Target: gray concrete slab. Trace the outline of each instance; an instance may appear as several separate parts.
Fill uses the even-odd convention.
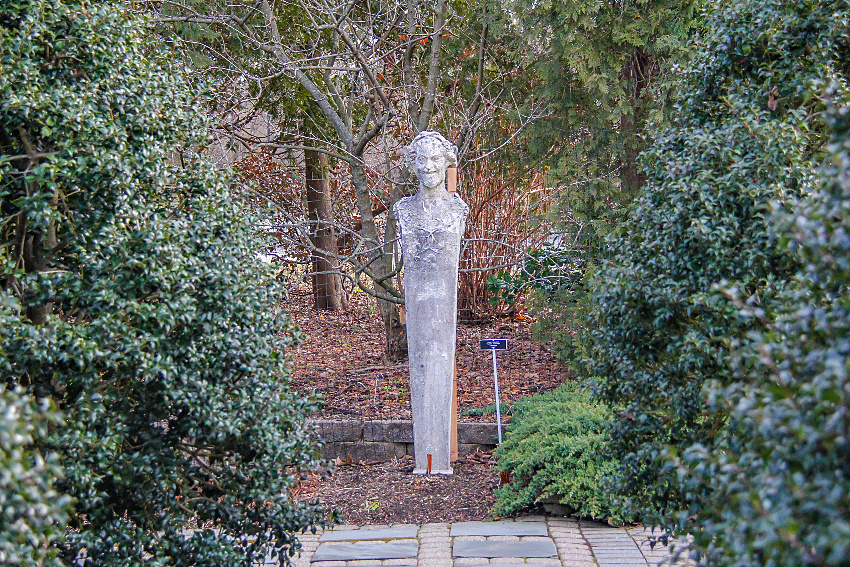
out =
[[[319,541],[353,541],[376,540],[407,539],[416,538],[418,530],[418,526],[414,525],[404,525],[399,527],[390,528],[370,529],[366,527],[355,530],[328,530],[320,537]]]
[[[321,543],[311,558],[311,562],[326,561],[354,561],[380,559],[403,559],[416,557],[418,550],[418,540],[397,540],[388,542],[378,542],[360,541],[349,543]]]
[[[557,556],[557,550],[553,541],[514,542],[504,541],[455,541],[453,548],[453,557],[505,558],[509,557],[524,558],[540,558]]]
[[[453,523],[451,527],[451,537],[464,536],[548,536],[548,530],[545,522],[500,522],[463,522]]]

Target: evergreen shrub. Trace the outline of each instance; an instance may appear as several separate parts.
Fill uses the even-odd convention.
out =
[[[511,423],[504,441],[495,452],[500,470],[511,473],[512,482],[497,491],[498,499],[491,512],[492,516],[510,514],[522,508],[543,502],[561,504],[582,516],[619,523],[626,519],[619,512],[603,482],[604,478],[616,471],[616,463],[607,453],[607,424],[612,414],[608,407],[593,400],[589,392],[576,382],[570,382],[553,391],[521,400],[515,404]]]
[[[704,446],[694,446],[683,457],[683,471],[692,470],[690,486],[705,495],[693,545],[702,553],[701,564],[722,567],[790,567],[847,565],[850,558],[850,336],[850,106],[850,96],[839,88],[828,95],[830,99],[838,98],[826,116],[833,135],[828,145],[830,156],[821,172],[824,184],[790,211],[779,213],[775,219],[784,244],[800,259],[801,267],[775,314],[753,305],[742,307],[742,316],[753,320],[757,327],[747,339],[736,345],[738,382],[732,385],[710,384],[708,401],[731,416],[719,450],[708,452]],[[733,288],[727,293],[740,299],[740,291]]]
[[[47,434],[48,426],[61,424],[55,408],[46,400],[39,403],[19,390],[8,390],[0,393],[0,565],[13,565],[19,567],[61,566],[51,545],[54,540],[62,538],[70,506],[70,498],[57,492],[53,484],[61,475],[61,468],[56,454],[42,454],[38,448]]]
[[[759,324],[741,315],[738,303],[722,292],[723,287],[737,289],[741,300],[772,313],[785,302],[785,289],[799,267],[799,260],[779,239],[770,208],[787,209],[816,186],[817,171],[825,155],[824,104],[817,98],[819,79],[846,87],[850,71],[850,5],[846,1],[726,0],[708,5],[705,36],[697,43],[698,57],[682,71],[682,92],[672,127],[658,134],[643,156],[648,182],[622,235],[611,241],[611,261],[595,276],[588,374],[599,377],[596,391],[605,403],[621,406],[612,423],[611,446],[620,466],[614,485],[629,509],[651,523],[673,530],[693,530],[711,489],[694,481],[695,471],[682,464],[681,456],[692,447],[700,447],[707,455],[722,452],[729,413],[723,406],[710,404],[704,387],[709,380],[724,388],[741,380],[733,370],[733,340],[744,340]]]
[[[299,337],[289,317],[277,307],[283,292],[270,269],[257,260],[256,221],[230,199],[228,175],[209,166],[195,152],[208,144],[207,124],[199,111],[206,99],[188,89],[179,64],[152,44],[153,29],[121,3],[68,0],[15,0],[0,4],[0,317],[0,378],[5,385],[19,385],[37,399],[51,398],[63,415],[64,426],[49,428],[35,447],[43,454],[57,454],[65,471],[55,488],[76,500],[66,537],[56,543],[65,565],[83,551],[98,567],[247,565],[270,554],[283,565],[298,548],[297,533],[323,521],[320,509],[292,498],[298,472],[319,470],[321,465],[306,420],[317,400],[302,398],[288,386],[287,351]]]

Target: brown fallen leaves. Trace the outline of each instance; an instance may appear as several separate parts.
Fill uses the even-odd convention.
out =
[[[320,392],[325,400],[319,417],[351,419],[410,419],[409,385],[406,363],[388,366],[383,359],[383,327],[373,299],[362,292],[353,295],[350,310],[343,312],[320,312],[312,309],[311,294],[294,292],[285,305],[306,337],[302,345],[294,351],[293,385],[302,393]],[[484,338],[509,338],[511,350],[499,352],[497,360],[501,403],[506,404],[521,397],[552,390],[565,381],[563,370],[558,367],[548,349],[532,341],[529,332],[530,321],[503,321],[486,321],[479,325],[459,324],[457,341],[458,389],[458,404],[461,421],[493,421],[494,415],[476,416],[464,415],[464,411],[495,404],[491,352],[479,350],[478,341]]]

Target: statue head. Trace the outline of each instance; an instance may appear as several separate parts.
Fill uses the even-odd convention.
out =
[[[441,190],[445,191],[446,170],[450,167],[457,167],[457,147],[437,131],[421,131],[409,145],[403,148],[405,165],[414,172],[419,180],[420,191],[433,195]]]

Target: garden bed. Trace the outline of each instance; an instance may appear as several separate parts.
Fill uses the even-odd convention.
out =
[[[324,399],[323,407],[315,417],[321,419],[397,420],[411,419],[407,364],[387,365],[383,359],[383,325],[375,309],[375,300],[362,292],[353,295],[350,309],[341,313],[313,310],[311,294],[295,290],[284,305],[290,311],[305,337],[301,345],[293,351],[293,386],[303,393],[320,392]],[[460,323],[458,327],[457,353],[459,422],[495,421],[492,409],[482,415],[482,410],[495,403],[491,353],[479,351],[478,340],[485,338],[509,338],[511,349],[498,354],[500,401],[507,406],[518,398],[552,390],[565,381],[566,377],[547,348],[531,340],[528,320],[497,320],[475,325]]]

